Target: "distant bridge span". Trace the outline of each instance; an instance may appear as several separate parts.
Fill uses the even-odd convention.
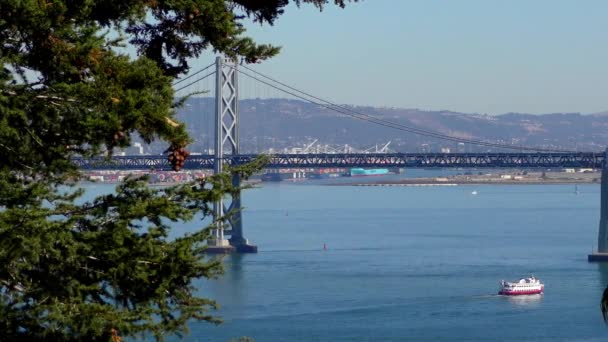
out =
[[[525,152],[533,148],[519,147],[520,152],[506,153],[405,153],[359,154],[278,154],[269,156],[268,168],[341,168],[362,167],[441,168],[587,168],[602,169],[600,224],[599,228],[597,253],[590,255],[589,260],[608,260],[608,168],[606,164],[608,150],[602,153],[590,152]],[[256,155],[241,154],[239,137],[240,121],[238,106],[238,88],[237,75],[243,71],[238,70],[239,65],[234,60],[216,57],[215,71],[204,76],[186,86],[180,86],[179,91],[215,73],[215,130],[214,155],[197,156],[192,154],[185,162],[184,169],[212,169],[217,173],[222,172],[225,165],[242,165],[254,159]],[[213,206],[213,216],[219,219],[232,212],[227,221],[217,220],[207,243],[207,252],[221,253],[236,252],[257,252],[257,247],[246,239],[243,232],[243,222],[240,190],[227,196],[217,199]],[[361,119],[409,133],[425,135],[454,142],[462,142],[476,145],[503,148],[512,150],[518,147],[479,141],[456,138],[437,133],[397,124],[359,113],[354,113],[334,104],[288,86],[289,90],[272,86],[276,89],[295,95],[294,90],[307,96],[296,96],[316,105]],[[172,170],[166,156],[134,156],[114,157],[110,159],[73,159],[82,170]],[[232,184],[238,188],[242,182],[239,173],[232,173]],[[268,85],[272,85],[250,74],[243,73],[249,77]],[[242,66],[249,72],[260,74],[247,67]],[[261,75],[267,80],[272,78]]]
[[[310,168],[341,167],[345,168],[358,167],[446,168],[594,168],[598,169],[603,167],[605,162],[605,152],[583,152],[567,153],[545,152],[539,153],[525,152],[523,153],[394,153],[372,154],[280,154],[270,155],[266,168]],[[101,158],[89,159],[74,159],[75,163],[83,170],[172,170],[166,156],[160,156],[119,156],[108,159]],[[192,155],[185,161],[184,169],[214,169],[215,157],[211,155]],[[258,155],[223,156],[224,165],[242,165],[255,159]]]

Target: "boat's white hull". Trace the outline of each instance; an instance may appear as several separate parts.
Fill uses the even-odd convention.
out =
[[[508,289],[501,289],[499,292],[500,295],[529,295],[540,294],[544,292],[544,287],[541,287],[537,289]]]

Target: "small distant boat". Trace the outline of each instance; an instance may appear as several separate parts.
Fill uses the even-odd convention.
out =
[[[477,195],[478,193],[478,192],[474,190],[474,191],[471,192],[471,195]]]
[[[574,194],[577,194],[578,196],[579,192],[578,187],[579,186],[575,185]]]
[[[538,279],[533,276],[529,276],[531,277],[521,279],[517,282],[508,282],[503,280],[500,282],[499,295],[528,295],[539,294],[543,293],[544,289],[544,284]]]

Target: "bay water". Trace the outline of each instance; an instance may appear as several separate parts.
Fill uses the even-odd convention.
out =
[[[458,340],[495,341],[506,340],[529,341],[608,341],[608,328],[603,322],[599,308],[600,297],[608,282],[608,266],[587,262],[587,256],[596,245],[600,203],[599,184],[579,185],[577,195],[573,185],[475,185],[444,187],[369,187],[266,183],[243,194],[245,236],[259,246],[259,253],[224,257],[225,275],[217,280],[196,280],[199,295],[217,300],[222,308],[215,313],[225,320],[220,326],[197,322],[191,323],[187,341],[226,341],[247,335],[257,341],[453,341]],[[545,282],[545,295],[510,297],[496,295],[500,280],[515,280],[532,274]],[[176,227],[176,234],[197,229],[200,221]]]

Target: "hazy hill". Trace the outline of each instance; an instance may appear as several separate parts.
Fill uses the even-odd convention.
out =
[[[340,114],[322,107],[298,100],[273,99],[240,100],[241,130],[241,144],[243,152],[257,152],[271,148],[277,150],[289,147],[300,147],[317,138],[321,144],[343,145],[348,144],[357,148],[365,148],[392,140],[391,149],[399,151],[419,151],[423,149],[438,150],[444,146],[454,150],[481,151],[473,146],[457,146],[457,144],[417,135],[381,126]],[[452,136],[495,142],[568,149],[589,150],[603,150],[608,144],[608,115],[604,113],[584,115],[576,113],[559,113],[540,115],[515,113],[493,116],[442,111],[426,111],[415,109],[381,108],[374,107],[351,107],[356,111],[401,124],[438,132]],[[186,121],[197,141],[197,150],[213,146],[213,124],[214,100],[209,98],[192,98],[179,114],[180,119]]]

